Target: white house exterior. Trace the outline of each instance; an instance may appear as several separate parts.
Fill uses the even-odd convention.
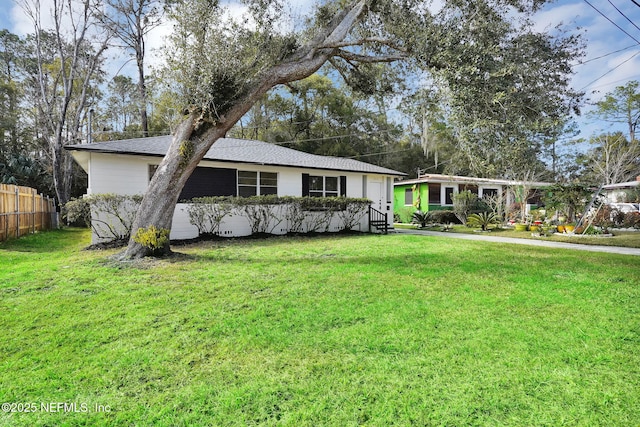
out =
[[[403,173],[351,159],[313,155],[262,141],[222,138],[213,145],[185,186],[181,199],[208,196],[229,196],[265,194],[275,194],[279,196],[341,196],[370,199],[374,209],[387,213],[389,228],[393,222],[393,178],[402,177]],[[143,195],[147,190],[150,178],[165,154],[171,142],[171,136],[155,137],[66,146],[78,163],[88,174],[87,194],[100,194]],[[190,224],[184,203],[178,203],[175,211],[170,238],[174,240],[196,238],[198,234],[196,227]],[[232,237],[252,234],[247,218],[235,215],[225,220],[220,230],[222,235]],[[365,232],[370,228],[366,215],[362,220],[358,229]],[[285,228],[275,228],[274,234],[286,232]]]
[[[630,202],[630,200],[627,200],[629,192],[635,190],[640,189],[640,176],[638,176],[635,181],[604,185],[602,189],[608,203],[621,203]]]
[[[605,197],[605,203],[623,212],[640,212],[640,205],[637,199],[630,195],[633,193],[637,194],[640,190],[640,176],[638,176],[635,181],[626,182],[606,185],[601,188]]]

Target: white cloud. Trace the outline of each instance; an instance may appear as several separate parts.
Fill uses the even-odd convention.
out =
[[[582,2],[578,3],[572,3],[551,7],[536,13],[533,19],[534,23],[534,29],[537,31],[547,31],[552,29],[561,24],[567,27],[576,27],[576,23],[581,20],[585,15],[585,10],[586,4]]]
[[[616,86],[625,85],[628,81],[640,79],[640,55],[632,56],[640,51],[640,46],[631,49],[621,50],[637,43],[632,38],[640,39],[640,32],[608,2],[591,2],[601,13],[596,10],[583,1],[569,0],[561,0],[535,15],[535,29],[539,31],[550,30],[560,23],[572,33],[581,32],[586,42],[584,64],[579,64],[574,67],[575,74],[572,80],[572,86],[577,90],[585,90],[587,102],[583,109],[584,114],[593,109],[592,104],[600,99],[606,94],[614,90]],[[610,130],[610,125],[583,114],[577,121],[582,131],[582,136],[586,137],[604,130]],[[617,6],[628,18],[636,23],[640,23],[640,9],[631,2],[615,1]],[[616,23],[632,36],[627,35],[606,18]]]
[[[11,26],[10,30],[17,35],[24,36],[34,32],[34,24],[33,19],[28,15],[34,11],[28,4],[24,4],[24,7],[15,2],[10,11],[10,18]],[[47,0],[43,0],[42,3],[41,10],[48,13],[44,13],[43,24],[51,28],[53,21],[51,17],[53,15],[49,12],[51,5]],[[44,21],[48,18],[48,22]]]

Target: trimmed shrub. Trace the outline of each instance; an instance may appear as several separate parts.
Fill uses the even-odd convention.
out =
[[[209,236],[219,235],[222,222],[225,217],[232,216],[235,204],[232,197],[204,197],[192,199],[186,209],[191,224],[195,226],[198,230],[199,235],[211,235]]]
[[[142,200],[142,196],[136,195],[95,194],[72,200],[65,205],[65,213],[68,221],[73,222],[81,221],[91,228],[94,234],[103,242],[125,242],[129,240],[135,215]]]
[[[367,199],[338,197],[279,197],[274,195],[247,197],[204,197],[181,202],[188,205],[184,208],[189,217],[189,222],[197,228],[199,236],[209,236],[220,235],[220,230],[225,218],[235,215],[242,215],[248,219],[252,234],[272,234],[283,222],[287,222],[286,231],[291,233],[314,232],[328,232],[333,223],[335,231],[347,231],[356,227],[367,212],[371,202]],[[80,221],[93,229],[94,233],[102,242],[127,241],[130,237],[133,220],[143,196],[124,196],[109,194],[89,196],[69,202],[66,209],[68,221]],[[155,233],[143,229],[142,235],[135,237],[141,240],[140,244],[154,250],[156,244],[162,243],[163,234],[161,229]]]
[[[303,199],[299,197],[282,197],[281,199],[286,203],[287,207],[284,219],[287,221],[288,227],[288,232],[297,234],[303,232],[303,227],[306,216],[303,204]]]
[[[433,222],[441,224],[448,224],[453,223],[457,224],[461,223],[460,221],[454,212],[450,210],[435,210],[431,212],[431,217]]]
[[[239,197],[232,199],[238,208],[243,210],[247,217],[253,234],[271,234],[276,227],[282,222],[284,218],[277,215],[278,210],[278,206],[282,204],[283,200],[274,195],[267,195],[263,196]]]
[[[366,215],[371,202],[367,199],[361,198],[350,198],[342,201],[344,209],[338,210],[337,215],[341,222],[341,231],[347,231],[351,230],[358,225],[361,219]]]

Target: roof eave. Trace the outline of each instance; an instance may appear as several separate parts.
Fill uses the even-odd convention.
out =
[[[267,162],[256,162],[236,160],[222,159],[205,157],[201,160],[214,162],[259,165],[292,168],[298,168],[314,170],[331,170],[345,172],[368,174],[385,175],[398,177],[407,176],[404,173],[392,170],[378,171],[366,171],[347,168],[335,168],[298,165],[290,165]],[[157,153],[148,153],[128,151],[118,151],[92,148],[79,145],[64,146],[66,150],[73,152],[84,152],[117,155],[128,155],[142,157],[156,157],[161,158],[165,155]]]

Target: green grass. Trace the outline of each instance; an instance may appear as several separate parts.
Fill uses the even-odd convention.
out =
[[[107,261],[112,251],[81,251],[90,238],[85,230],[65,229],[0,244],[0,402],[36,403],[36,413],[0,413],[1,426],[151,425],[170,426],[220,425],[355,426],[417,425],[452,426],[638,426],[640,422],[640,262],[638,257],[408,235],[290,238],[205,243],[177,248],[184,256],[125,267]],[[78,412],[43,413],[40,404],[51,402],[76,403]],[[95,411],[95,404],[110,408],[109,412]]]
[[[530,239],[572,243],[589,245],[614,246],[636,248],[640,248],[640,231],[621,231],[613,229],[613,237],[581,235],[559,235],[555,234],[542,237],[534,237],[530,231],[519,232],[515,231],[511,228],[494,228],[490,229],[490,235],[494,235],[502,237],[506,237]],[[448,232],[468,234],[474,234],[478,228],[473,228],[460,225],[454,225]],[[394,228],[405,229],[414,229],[417,227],[413,224],[394,224]],[[442,231],[442,226],[437,226],[426,229],[433,231]]]

